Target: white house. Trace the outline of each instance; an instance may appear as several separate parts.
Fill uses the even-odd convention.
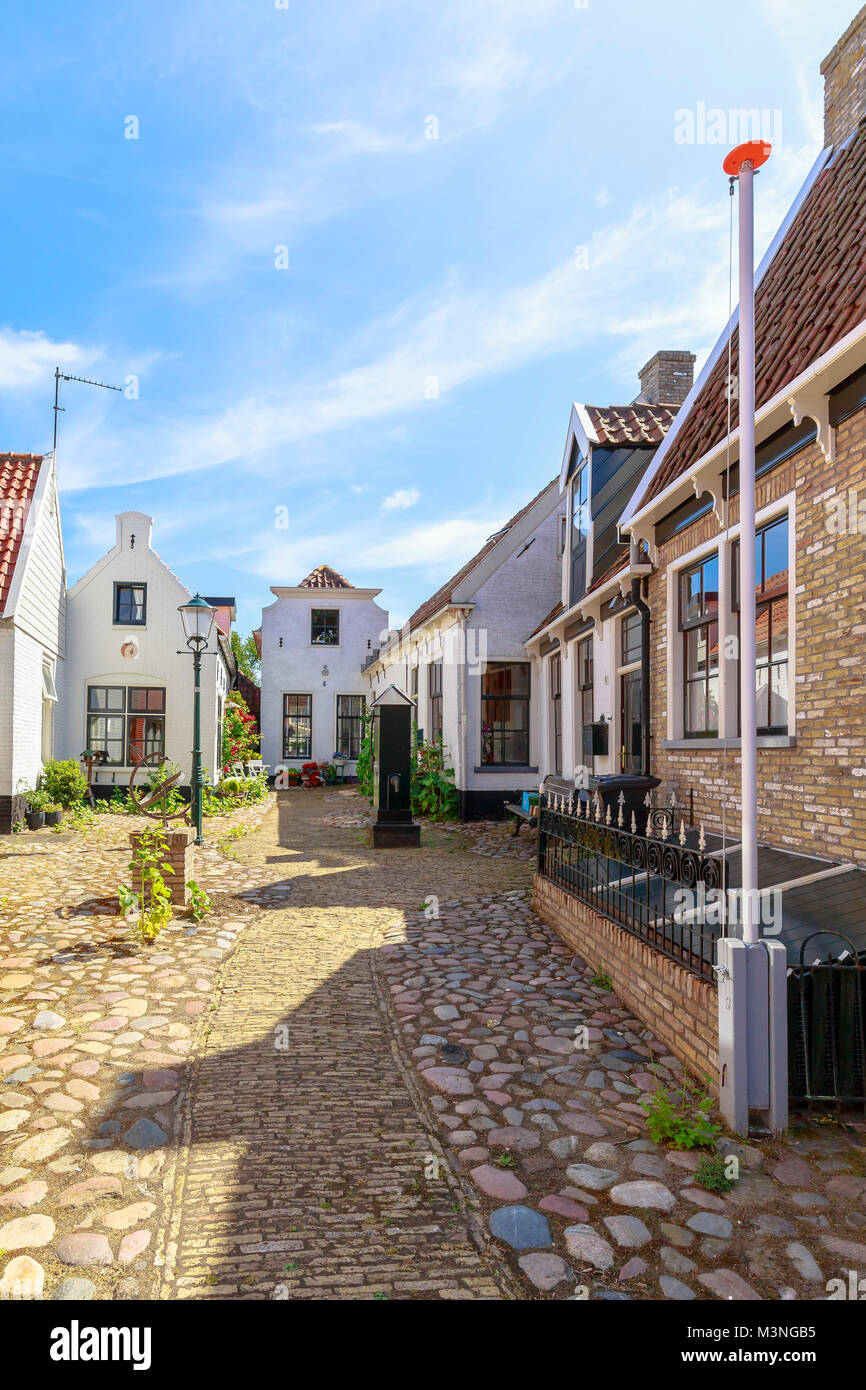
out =
[[[2,454],[0,458],[0,833],[8,833],[13,823],[23,818],[24,803],[17,790],[20,783],[34,787],[44,761],[54,756],[56,694],[63,684],[65,569],[55,471],[53,456]]]
[[[414,613],[400,634],[394,634],[367,671],[372,696],[392,683],[417,701],[417,724],[426,741],[442,738],[447,765],[454,769],[462,819],[501,814],[503,803],[539,786],[538,661],[524,647],[528,636],[550,610],[560,592],[560,558],[565,538],[566,505],[555,479],[485,543],[477,554]]]
[[[300,768],[304,762],[328,760],[337,752],[350,759],[345,771],[352,775],[360,748],[363,712],[369,685],[362,671],[379,647],[381,635],[388,627],[388,613],[374,601],[382,590],[357,588],[336,571],[323,564],[294,587],[271,586],[276,601],[263,610],[261,628],[254,634],[261,659],[261,756],[272,772],[281,766]]]
[[[621,541],[618,524],[627,503],[644,476],[692,386],[694,355],[680,351],[657,352],[640,372],[641,393],[630,405],[599,407],[578,403],[572,406],[559,483],[568,513],[558,601],[526,643],[526,650],[539,665],[539,770],[542,776],[556,774],[583,785],[589,777],[616,774],[640,775],[649,772],[648,610],[645,601],[645,579],[652,569],[644,552]]]
[[[135,756],[163,754],[182,768],[186,785],[190,781],[193,740],[193,661],[185,648],[179,608],[191,594],[151,547],[152,517],[129,510],[116,516],[117,543],[69,590],[67,602],[67,663],[64,699],[60,707],[59,756],[77,759],[85,748],[102,751],[107,756],[94,775],[95,790],[128,783]],[[208,648],[202,655],[201,692],[201,742],[203,767],[216,780],[221,764],[222,718],[234,664],[226,634],[214,623]]]

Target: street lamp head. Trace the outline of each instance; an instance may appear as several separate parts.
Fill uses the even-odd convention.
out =
[[[216,609],[197,593],[189,602],[180,606],[178,610],[181,616],[187,645],[194,649],[203,649],[208,644]]]

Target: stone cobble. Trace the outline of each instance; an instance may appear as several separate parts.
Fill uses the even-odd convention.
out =
[[[680,1064],[533,912],[529,902],[532,841],[502,825],[424,826],[421,849],[373,851],[366,843],[367,806],[352,788],[291,791],[209,831],[195,874],[215,900],[215,911],[197,926],[181,914],[152,945],[138,945],[117,913],[116,884],[127,876],[129,817],[104,816],[89,834],[15,836],[0,864],[0,1297],[218,1299],[826,1299],[826,1281],[866,1267],[866,1162],[853,1126],[796,1123],[785,1142],[717,1143],[740,1161],[740,1179],[727,1195],[706,1192],[693,1178],[699,1155],[660,1149],[648,1139],[642,1096],[682,1081]]]
[[[794,1123],[787,1143],[742,1144],[722,1136],[715,1143],[719,1153],[737,1156],[740,1176],[731,1192],[719,1197],[694,1183],[699,1154],[662,1148],[649,1140],[641,1098],[661,1085],[673,1091],[685,1080],[680,1064],[533,912],[523,891],[445,902],[437,921],[415,912],[380,950],[382,978],[390,991],[397,1029],[427,1091],[450,1162],[480,1194],[490,1232],[539,1295],[625,1299],[826,1299],[826,1282],[866,1263],[866,1165],[860,1136],[843,1126]]]
[[[117,883],[129,880],[129,832],[145,824],[141,817],[102,815],[88,831],[38,832],[3,838],[0,868],[0,1298],[76,1299],[145,1296],[152,1281],[162,1207],[161,1177],[176,1130],[177,1100],[220,964],[258,908],[260,877],[219,854],[212,843],[197,851],[196,878],[214,898],[216,910],[199,924],[179,914],[153,944],[142,946],[118,912]],[[212,837],[256,827],[267,808],[263,805],[206,825]]]

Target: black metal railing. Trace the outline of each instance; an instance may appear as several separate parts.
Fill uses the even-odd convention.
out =
[[[792,1100],[866,1105],[866,965],[849,939],[837,932],[819,931],[808,937],[801,947],[799,963],[788,972],[789,1089]]]
[[[678,835],[672,835],[670,821],[649,817],[645,835],[640,832],[633,815],[630,830],[624,826],[621,801],[616,819],[600,800],[575,802],[561,798],[544,798],[539,810],[538,873],[569,894],[707,980],[714,981],[715,944],[723,929],[706,925],[707,913],[700,909],[708,894],[725,892],[725,859],[706,854],[703,830],[687,832],[682,824]]]

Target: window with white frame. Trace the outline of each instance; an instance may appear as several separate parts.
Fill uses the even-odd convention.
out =
[[[688,738],[718,736],[720,703],[719,640],[719,557],[717,552],[681,571],[679,577],[679,624],[682,646],[684,733]]]
[[[740,733],[740,611],[739,580],[740,541],[738,536],[718,550],[700,552],[671,575],[671,620],[678,630],[678,642],[672,646],[669,670],[673,680],[671,737],[695,738],[738,737]],[[787,734],[792,726],[791,626],[790,523],[788,511],[759,519],[755,537],[756,606],[755,629],[756,662],[757,734],[762,737]]]
[[[789,670],[789,601],[788,597],[789,555],[788,517],[783,516],[757,529],[755,543],[756,617],[755,621],[757,734],[768,735],[788,732]],[[731,564],[732,606],[739,624],[739,541],[733,544]],[[739,695],[739,668],[736,688]],[[739,734],[739,704],[737,726]]]

